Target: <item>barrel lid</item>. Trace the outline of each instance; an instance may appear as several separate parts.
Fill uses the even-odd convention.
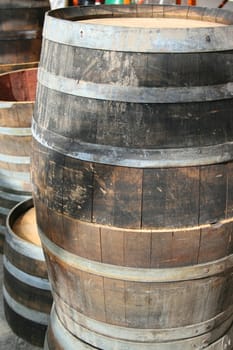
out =
[[[233,12],[217,9],[213,9],[197,7],[162,5],[104,5],[100,7],[71,7],[49,11],[46,16],[43,34],[44,38],[59,43],[74,46],[96,49],[132,52],[145,52],[149,53],[162,52],[206,52],[228,50],[233,49]],[[204,27],[185,27],[179,28],[175,27],[142,27],[137,25],[130,27],[124,25],[120,26],[84,22],[86,20],[97,19],[99,18],[109,18],[113,19],[118,18],[148,18],[156,20],[157,18],[169,19],[195,20],[202,22],[207,22]]]

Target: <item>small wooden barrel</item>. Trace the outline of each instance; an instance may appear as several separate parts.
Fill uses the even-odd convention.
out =
[[[149,5],[125,6],[73,7],[51,11],[46,16],[41,58],[38,79],[38,87],[33,119],[33,154],[32,167],[33,189],[39,231],[47,261],[54,298],[56,315],[65,330],[81,342],[80,348],[127,350],[188,350],[214,347],[227,333],[233,321],[233,89],[233,13],[217,9]],[[54,349],[51,340],[54,327],[51,323],[51,332],[48,337],[48,346]],[[227,341],[226,349],[232,349],[232,336]],[[64,58],[64,62],[56,60],[57,56]]]
[[[8,217],[7,228],[3,259],[4,263],[4,270],[3,291],[5,315],[8,323],[14,332],[20,337],[34,345],[42,347],[44,342],[45,333],[47,328],[52,301],[51,291],[47,273],[47,269],[36,226],[35,211],[33,205],[32,198],[19,204],[13,208]]]
[[[34,67],[38,63],[40,56],[42,32],[45,12],[49,9],[49,0],[13,0],[15,1],[7,0],[1,0],[0,5],[0,73],[13,70]]]
[[[37,68],[33,68],[2,74],[0,76],[0,167],[0,249],[2,250],[5,232],[5,227],[6,217],[12,207],[17,203],[31,196],[30,164],[31,144],[31,122],[34,105],[37,79]]]

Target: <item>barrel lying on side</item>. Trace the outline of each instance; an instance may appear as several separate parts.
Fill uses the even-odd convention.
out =
[[[70,349],[70,333],[79,349],[156,350],[232,349],[233,299],[233,80],[233,13],[217,9],[147,5],[131,6],[72,7],[48,12],[46,17],[38,79],[37,95],[32,124],[33,140],[32,173],[34,198],[39,231],[47,261],[54,299],[55,310],[48,333],[47,346],[50,350],[62,348]]]
[[[39,346],[43,346],[45,334],[47,328],[52,300],[50,286],[47,275],[47,269],[39,239],[35,222],[35,214],[32,198],[15,206],[9,214],[3,259],[4,265],[4,270],[3,291],[5,315],[8,322],[13,331],[20,337],[33,344]]]
[[[0,76],[0,167],[0,235],[1,241],[0,246],[2,250],[4,238],[6,217],[10,209],[17,203],[25,199],[31,195],[30,165],[31,143],[31,122],[34,105],[37,79],[37,68],[33,68],[2,74]]]
[[[14,1],[8,0],[2,0],[0,3],[0,73],[19,69],[30,68],[38,64],[40,55],[42,32],[45,12],[49,9],[49,0],[44,0],[40,1],[36,0],[18,0]]]

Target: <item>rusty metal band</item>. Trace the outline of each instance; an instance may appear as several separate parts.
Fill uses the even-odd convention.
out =
[[[59,11],[51,11],[46,14],[43,34],[43,38],[56,42],[72,46],[103,50],[109,50],[127,52],[146,52],[150,53],[161,52],[165,53],[168,52],[203,52],[233,50],[233,26],[229,25],[221,27],[209,28],[138,28],[116,27],[112,25],[105,26],[103,25],[82,23],[79,19],[84,19],[86,15],[90,19],[97,16],[123,16],[127,17],[127,13],[113,11],[110,7],[107,12],[106,7],[101,7],[90,13],[90,11],[83,9],[76,9],[74,13],[75,21],[55,17]],[[147,17],[153,17],[153,6],[151,6],[151,12],[148,11]],[[136,12],[134,17],[140,16],[140,12]]]
[[[83,81],[81,80],[77,81],[73,79],[57,75],[47,71],[42,68],[38,68],[38,82],[42,85],[50,89],[75,96],[101,100],[116,101],[130,103],[149,103],[153,104],[172,103],[188,103],[212,101],[228,99],[233,99],[233,82],[229,82],[224,84],[201,86],[177,87],[147,87],[127,86],[119,85],[101,84]]]
[[[16,279],[25,284],[34,288],[34,287],[45,291],[50,291],[51,289],[48,279],[26,273],[23,271],[19,269],[10,262],[4,254],[3,256],[3,263],[4,267],[8,272],[8,273]]]
[[[101,145],[88,143],[78,140],[70,139],[64,136],[55,133],[47,129],[41,128],[39,124],[33,119],[32,126],[32,135],[39,143],[57,152],[69,157],[85,161],[110,165],[142,168],[192,166],[216,164],[233,160],[233,142],[228,142],[216,145],[192,148],[149,149],[138,149],[132,148],[114,147],[110,145]]]
[[[187,281],[206,278],[220,274],[233,267],[233,254],[215,261],[197,265],[173,268],[137,268],[113,265],[99,262],[81,257],[67,251],[57,245],[46,237],[46,235],[39,229],[40,238],[44,247],[48,252],[56,257],[60,261],[75,268],[75,269],[102,277],[126,281],[145,283],[163,283],[170,282]]]
[[[231,340],[232,333],[232,329],[226,333],[223,337],[210,345],[209,346],[211,335],[207,334],[201,337],[196,337],[185,340],[175,341],[174,342],[168,341],[163,343],[161,342],[155,342],[151,343],[147,342],[136,342],[124,341],[121,339],[116,339],[109,337],[104,337],[100,339],[95,333],[87,330],[88,334],[87,338],[83,339],[86,343],[83,342],[66,329],[70,328],[64,326],[57,315],[54,308],[51,313],[51,317],[50,321],[51,327],[57,341],[65,348],[70,350],[74,350],[78,349],[83,350],[92,349],[92,345],[102,349],[106,349],[125,350],[129,349],[136,350],[146,349],[149,350],[180,350],[182,347],[186,350],[192,350],[195,348],[201,349],[216,350],[231,350],[231,343],[229,346],[229,340]],[[90,346],[87,344],[91,344]]]
[[[206,321],[197,324],[193,324],[186,326],[174,328],[163,328],[143,329],[120,326],[96,320],[86,316],[70,306],[60,297],[54,293],[55,308],[58,316],[66,327],[75,335],[83,339],[81,335],[82,333],[86,333],[88,330],[100,336],[110,336],[116,340],[119,339],[126,341],[153,343],[157,342],[176,341],[183,339],[188,339],[194,337],[199,337],[207,333],[211,332],[212,335],[218,331],[219,327],[225,323],[225,326],[222,330],[224,334],[232,323],[233,321],[233,305],[230,305],[227,310]]]

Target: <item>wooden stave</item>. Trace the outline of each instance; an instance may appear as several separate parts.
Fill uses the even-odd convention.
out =
[[[34,104],[32,96],[32,92],[29,92],[30,98],[26,97],[27,89],[35,92],[36,77],[38,68],[28,68],[4,73],[0,75],[0,138],[1,142],[0,167],[0,205],[1,225],[0,232],[1,240],[0,249],[2,252],[4,242],[6,219],[9,212],[17,203],[29,198],[31,194],[30,163],[31,145],[31,117],[33,112]],[[17,81],[18,90],[16,90],[16,86],[11,88],[13,81]],[[24,81],[30,78],[32,82],[29,84]]]
[[[48,148],[50,149],[47,152],[41,151],[42,155],[42,164],[45,165],[48,160],[50,160],[52,165],[51,168],[55,163],[55,167],[52,168],[62,172],[65,167],[69,166],[72,162],[71,160],[69,165],[69,154],[66,158],[66,153],[61,151],[61,149],[56,149],[56,143],[58,143],[56,139],[56,134],[53,140],[54,144],[51,143]],[[43,202],[43,187],[45,186],[47,179],[44,178],[40,179],[36,178],[36,181],[35,181],[37,188],[35,188],[35,192],[34,197],[36,201],[42,200]],[[59,193],[56,199],[58,199],[57,200],[53,207],[49,207],[49,209],[51,209],[56,212],[56,211],[63,214],[64,215],[72,216],[71,210],[67,212],[66,209],[64,212],[64,206],[63,208],[59,208]],[[92,215],[90,215],[90,212],[83,210],[83,211],[80,215],[79,219],[90,222],[95,223],[96,221],[94,220]],[[76,159],[78,166],[81,169],[89,166],[91,168],[95,162],[91,158],[92,163],[87,164],[90,159],[85,159],[85,158],[80,161]],[[43,148],[43,142],[41,142],[41,141],[45,135],[45,134],[38,135],[40,134],[36,132],[39,131],[35,128],[38,126],[35,126],[34,131],[34,138],[37,138],[37,142],[38,141],[42,143],[41,148]],[[230,155],[228,160],[230,162],[226,165],[227,164],[221,164],[223,161],[227,161],[222,158],[217,161],[219,165],[224,167],[229,165],[230,167],[231,161],[231,157]],[[50,264],[49,262],[49,265],[52,271],[54,260],[54,259],[49,252],[47,256],[48,261],[50,258],[53,262]],[[55,186],[53,187],[59,188],[60,184],[58,178],[58,181],[53,183],[51,179],[49,179],[50,183],[51,184]],[[128,227],[132,228],[131,226],[124,223],[120,223],[118,222],[116,226],[120,225],[120,228],[124,227]],[[212,221],[213,218],[208,217],[205,223],[209,223],[214,221],[215,220]],[[97,223],[105,225],[109,225],[109,222],[99,222],[97,221]],[[155,225],[151,224],[147,227],[153,229]],[[97,157],[97,163],[99,162],[103,164],[106,162],[103,161],[101,162]],[[184,229],[184,223],[183,223],[179,226]],[[104,174],[105,170],[105,166],[103,165],[103,170],[102,171]],[[162,228],[162,229],[167,228],[166,223]],[[128,164],[124,164],[124,166],[130,166],[135,167],[133,166]],[[41,221],[39,221],[39,225],[41,226],[43,225]],[[77,218],[76,214],[74,214],[73,218]],[[219,216],[216,221],[217,223],[220,218]],[[184,167],[184,164],[178,164],[183,167]],[[72,155],[74,159],[75,158],[76,158],[73,153]],[[80,160],[80,154],[77,158]],[[225,212],[223,209],[224,213],[223,215],[225,218]],[[114,160],[111,164],[111,165],[114,164]],[[156,227],[159,228],[157,229],[161,228],[161,226]],[[46,245],[44,246],[45,250],[46,250]],[[35,146],[35,151],[36,150],[37,146]],[[51,200],[52,196],[48,199]],[[128,11],[127,7],[125,11]],[[72,143],[73,139],[70,143],[71,145]],[[203,166],[206,164],[200,164]],[[58,168],[55,168],[57,164]],[[97,169],[94,169],[93,174],[94,172]],[[52,200],[49,204],[50,206],[51,204]],[[170,228],[171,230],[173,226],[171,226]],[[53,281],[56,278],[52,278]],[[140,227],[138,224],[137,228]],[[143,165],[140,167],[143,168]],[[40,140],[40,136],[42,136],[41,138]],[[191,165],[195,165],[197,164],[193,164]],[[34,175],[35,177],[35,173],[34,171]],[[51,274],[52,276],[52,272],[50,272]],[[66,143],[66,139],[65,142],[63,143]],[[80,181],[79,186],[81,183]],[[119,164],[116,165],[119,166]],[[111,8],[110,11],[112,10]],[[59,291],[59,286],[58,289]]]
[[[12,2],[10,1],[1,2],[0,8],[1,10],[2,27],[0,27],[0,40],[1,44],[0,55],[1,59],[0,72],[2,73],[8,71],[19,69],[34,66],[38,62],[40,55],[43,22],[45,13],[49,8],[49,1],[36,1],[32,0],[27,2],[23,1]],[[4,20],[5,18],[9,19],[8,24],[4,26]],[[7,41],[7,37],[9,37]]]

